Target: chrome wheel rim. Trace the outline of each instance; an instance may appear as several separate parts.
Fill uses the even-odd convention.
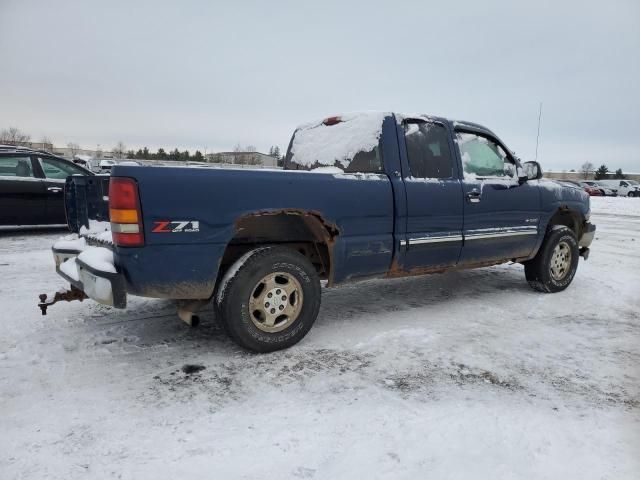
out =
[[[249,314],[254,325],[259,329],[268,333],[275,333],[286,329],[296,321],[302,308],[303,296],[301,284],[293,275],[285,272],[276,272],[267,275],[260,280],[253,289],[249,298]]]
[[[564,279],[567,275],[571,266],[572,254],[569,245],[565,242],[561,242],[554,248],[551,260],[551,264],[550,269],[552,278],[557,281]]]

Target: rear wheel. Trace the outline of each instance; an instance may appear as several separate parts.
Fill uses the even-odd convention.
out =
[[[525,272],[526,278],[531,287],[541,292],[552,293],[558,292],[567,288],[574,278],[577,269],[579,257],[579,249],[575,235],[572,230],[564,226],[554,226],[547,234],[538,254],[531,260],[525,263]]]
[[[310,330],[319,312],[321,293],[320,283],[316,270],[306,257],[291,249],[282,247],[262,247],[248,253],[231,267],[221,282],[220,290],[216,296],[216,309],[220,320],[233,340],[244,348],[258,352],[269,352],[289,347],[301,340]]]

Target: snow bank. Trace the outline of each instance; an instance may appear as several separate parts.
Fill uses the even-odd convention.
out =
[[[640,198],[616,197],[590,197],[591,207],[592,214],[607,215],[640,216]]]
[[[344,173],[344,172],[345,171],[338,167],[332,166],[325,166],[321,167],[317,167],[310,170],[310,172],[315,173],[333,174],[337,174]]]
[[[390,114],[383,112],[353,113],[340,116],[341,121],[333,125],[324,125],[323,120],[302,125],[296,130],[291,148],[292,156],[292,161],[301,166],[313,167],[318,165],[335,166],[337,162],[346,169],[357,152],[369,152],[378,146],[383,119]]]

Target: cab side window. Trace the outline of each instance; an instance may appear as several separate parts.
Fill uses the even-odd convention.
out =
[[[19,177],[34,177],[32,167],[31,159],[27,156],[2,156],[0,159],[0,176]]]
[[[404,124],[406,147],[412,177],[444,179],[453,177],[453,161],[449,145],[447,132],[444,126],[436,123],[422,122],[409,122]]]
[[[55,179],[66,179],[68,176],[76,174],[85,174],[85,172],[79,168],[65,162],[52,158],[39,157],[46,178]]]
[[[516,175],[516,166],[502,147],[491,139],[473,133],[463,132],[457,132],[456,139],[461,156],[465,176],[488,177],[497,177],[514,178]]]

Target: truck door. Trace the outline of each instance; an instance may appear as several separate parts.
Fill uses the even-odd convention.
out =
[[[448,128],[443,122],[410,119],[403,122],[403,136],[399,143],[401,156],[404,165],[403,174],[407,205],[407,218],[406,237],[401,241],[400,260],[402,270],[416,272],[448,267],[455,265],[460,255],[463,241],[462,233],[463,221],[463,198],[457,163],[454,159],[452,143]]]
[[[540,194],[537,183],[519,182],[515,161],[507,149],[496,139],[484,133],[465,131],[456,131],[456,143],[463,171],[464,211],[464,244],[460,261],[461,265],[473,265],[525,257],[531,253],[536,244],[540,217]]]

